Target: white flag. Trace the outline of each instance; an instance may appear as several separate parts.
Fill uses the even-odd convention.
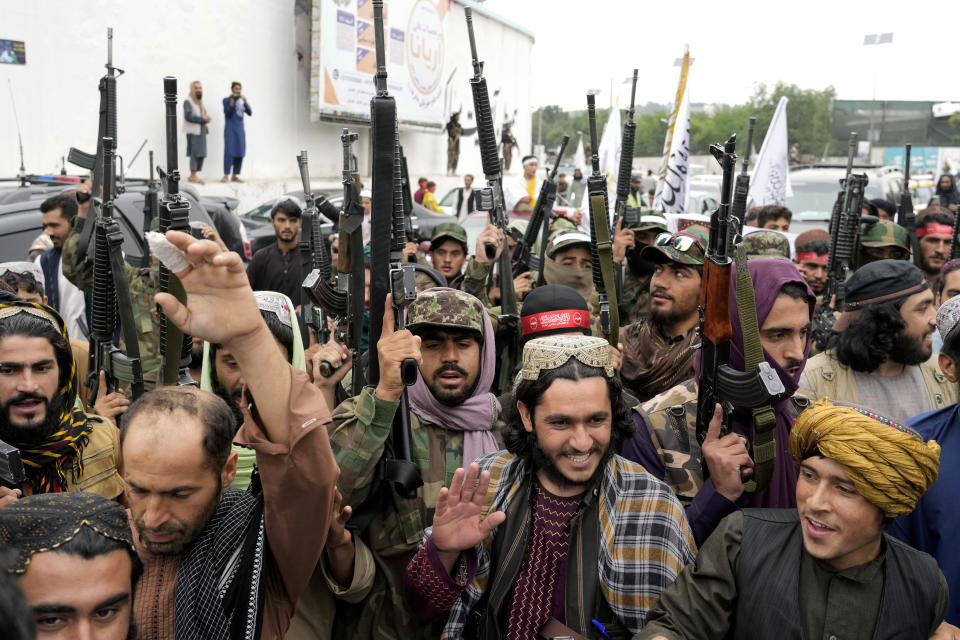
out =
[[[620,110],[616,104],[611,109],[610,115],[604,127],[599,144],[598,150],[600,170],[606,175],[608,183],[608,190],[614,191],[616,187],[616,181],[619,169],[622,139]]]
[[[754,206],[773,205],[785,206],[788,197],[792,197],[788,159],[787,105],[788,97],[782,96],[777,106],[754,165],[750,185],[750,196]]]
[[[572,158],[572,163],[574,167],[580,169],[582,173],[586,174],[586,162],[583,142],[583,138],[582,134],[579,138],[577,147]]]
[[[682,60],[681,73],[673,110],[669,124],[664,147],[664,159],[659,173],[654,200],[654,209],[667,213],[683,213],[685,208],[687,175],[689,166],[690,133],[689,110],[689,95],[687,82],[690,63],[689,49],[687,47]]]

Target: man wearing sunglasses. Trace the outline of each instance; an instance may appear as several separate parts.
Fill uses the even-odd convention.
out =
[[[623,272],[623,288],[619,299],[620,319],[622,326],[645,321],[650,311],[650,281],[657,265],[648,258],[643,257],[643,248],[652,245],[657,236],[668,230],[666,219],[659,215],[643,215],[639,208],[628,207],[626,214],[618,222],[613,241],[613,255],[615,263],[621,265]]]
[[[649,315],[646,320],[620,328],[620,340],[624,346],[622,376],[625,387],[641,401],[645,401],[693,376],[694,345],[699,317],[698,308],[705,249],[708,242],[707,232],[700,227],[691,227],[685,231],[674,234],[667,232],[657,235],[652,244],[640,250],[640,258],[653,264],[653,273],[649,283],[650,303]]]

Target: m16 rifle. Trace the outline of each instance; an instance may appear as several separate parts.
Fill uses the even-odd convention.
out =
[[[492,223],[503,232],[505,241],[509,225],[502,187],[502,172],[487,83],[483,75],[483,62],[478,59],[477,49],[472,20],[472,9],[466,6],[465,11],[474,75],[470,80],[482,165],[487,186],[478,191],[478,209],[488,211]],[[510,255],[505,246],[498,259],[498,265],[501,299],[501,313],[498,318],[503,348],[496,388],[500,394],[511,391],[513,384],[513,372],[519,354],[519,314],[513,283],[513,274]],[[484,248],[489,259],[495,257],[495,247],[488,245]]]
[[[299,246],[301,262],[301,276],[304,289],[301,298],[301,315],[306,333],[311,333],[318,344],[326,344],[330,337],[326,314],[323,307],[314,302],[308,282],[311,274],[315,270],[329,283],[330,258],[322,234],[319,213],[310,185],[307,150],[301,150],[297,160],[303,188],[306,206],[302,214],[302,222]],[[321,362],[321,374],[328,376],[333,372],[328,369],[324,371]],[[304,344],[309,344],[309,335],[304,335]]]
[[[630,189],[635,139],[636,123],[634,119],[636,86],[638,78],[638,70],[634,68],[633,73],[630,105],[628,110],[622,134],[620,162],[617,181],[612,228],[615,234],[618,223],[621,219],[626,223],[627,202],[630,194]],[[624,273],[622,264],[614,264],[615,290],[617,299],[622,301]],[[623,308],[622,313],[627,310]]]
[[[852,168],[857,146],[857,133],[851,133],[848,145],[848,156],[845,176],[841,182],[841,188],[833,208],[829,227],[830,241],[826,281],[821,301],[815,312],[815,328],[813,338],[821,352],[827,349],[835,321],[834,309],[840,309],[844,301],[844,286],[847,279],[854,272],[856,255],[862,222],[876,221],[875,217],[861,216],[863,194],[868,180],[866,174],[852,174]]]
[[[94,197],[92,203],[94,215],[94,250],[91,325],[89,354],[88,383],[91,398],[97,398],[100,371],[104,371],[108,392],[116,391],[121,381],[129,385],[133,400],[143,394],[144,386],[138,339],[132,313],[132,305],[122,252],[123,235],[119,223],[113,216],[114,202],[114,140],[108,136],[102,139],[104,184],[101,197]],[[120,350],[113,342],[118,312],[120,319],[120,327],[126,353]]]
[[[117,106],[116,79],[125,72],[113,66],[113,28],[107,28],[108,52],[105,75],[99,80],[100,103],[96,153],[92,155],[71,147],[68,153],[68,161],[76,165],[93,172],[91,193],[95,198],[100,194],[106,178],[103,174],[104,159],[103,138],[110,137],[116,146],[117,138]],[[83,222],[76,259],[78,265],[93,259],[93,249],[89,247],[95,222],[88,217]]]
[[[731,195],[736,159],[736,137],[735,133],[722,145],[714,144],[709,148],[723,170],[720,205],[711,215],[709,238],[702,279],[700,313],[701,360],[698,387],[696,433],[699,443],[704,441],[716,404],[722,405],[727,428],[734,407],[754,408],[755,428],[753,443],[753,457],[757,465],[757,483],[762,488],[772,472],[775,450],[772,431],[775,421],[768,405],[763,416],[773,421],[759,424],[756,411],[786,391],[777,373],[764,359],[758,340],[754,353],[745,345],[747,371],[738,371],[729,366],[730,342],[732,338],[732,326],[729,307],[732,263],[729,235],[733,232],[731,221]],[[756,311],[746,261],[738,259],[738,292],[748,294],[748,303],[741,307],[741,325],[745,336],[750,329],[756,334]],[[752,307],[752,327],[747,324],[750,313]],[[745,282],[739,277],[746,273]],[[738,257],[746,257],[742,250]],[[757,360],[751,365],[751,356]]]
[[[533,254],[532,249],[535,244],[544,224],[549,224],[550,214],[557,196],[557,188],[556,177],[569,137],[565,135],[562,140],[555,164],[542,185],[526,230],[522,238],[515,243],[512,258],[512,273],[524,273],[532,270],[541,271],[542,267],[540,256]]]
[[[730,248],[731,252],[738,236],[742,236],[743,228],[743,222],[745,217],[750,185],[749,164],[753,138],[756,121],[756,117],[750,117],[748,129],[747,143],[741,166],[741,170],[736,179],[731,210],[731,215],[735,222],[734,232],[730,234]]]
[[[587,188],[589,197],[591,224],[591,236],[592,272],[594,284],[599,296],[599,307],[600,331],[613,347],[617,347],[619,339],[619,309],[617,304],[616,285],[613,271],[612,244],[609,225],[609,212],[607,200],[607,177],[600,171],[595,103],[595,97],[591,92],[587,97],[592,156],[591,154],[592,173],[588,180]]]
[[[190,203],[179,191],[180,174],[178,166],[177,117],[177,78],[169,76],[163,78],[165,113],[166,155],[166,172],[158,166],[157,171],[163,185],[163,196],[158,206],[158,231],[162,234],[169,230],[190,233],[189,219]],[[160,322],[159,338],[161,359],[160,383],[164,385],[196,386],[197,382],[192,379],[189,372],[193,339],[173,323],[157,305]],[[158,291],[170,293],[182,304],[186,304],[186,293],[180,280],[161,263],[158,276]]]

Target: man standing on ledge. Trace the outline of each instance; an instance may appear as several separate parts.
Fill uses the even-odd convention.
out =
[[[224,139],[224,175],[220,182],[235,181],[233,182],[243,182],[239,177],[245,152],[245,132],[243,120],[245,115],[252,116],[252,110],[246,98],[241,92],[242,88],[241,83],[234,81],[231,85],[231,94],[223,99],[223,106],[225,118]]]

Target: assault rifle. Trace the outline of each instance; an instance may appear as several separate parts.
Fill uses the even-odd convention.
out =
[[[717,403],[723,407],[725,423],[728,429],[734,407],[760,408],[785,391],[783,384],[775,370],[762,357],[762,352],[754,370],[750,370],[748,357],[748,372],[737,371],[729,366],[729,354],[732,329],[729,306],[732,264],[729,235],[733,232],[731,216],[731,195],[736,159],[736,136],[734,133],[723,145],[713,144],[709,149],[723,170],[720,205],[711,215],[708,247],[706,251],[702,281],[700,313],[701,360],[698,388],[696,435],[699,442],[703,443]],[[754,458],[759,467],[762,461],[769,470],[775,453],[771,423],[769,430],[762,433],[756,430],[754,438]],[[741,325],[746,336],[748,329],[744,317],[750,309],[741,309]],[[746,283],[751,299],[753,291],[747,271]],[[756,313],[754,305],[752,330],[756,332]],[[738,260],[738,268],[746,272],[747,265]]]
[[[99,81],[100,102],[96,154],[92,155],[71,147],[68,153],[68,161],[93,172],[91,194],[95,197],[99,196],[107,178],[103,175],[104,159],[103,138],[110,137],[116,146],[117,136],[117,108],[116,79],[125,72],[113,66],[113,28],[107,28],[108,51],[105,75]],[[93,258],[93,249],[89,246],[95,222],[88,217],[83,221],[76,259],[78,266]]]
[[[163,184],[163,197],[158,206],[158,232],[163,234],[170,229],[190,234],[189,219],[190,203],[179,191],[180,174],[178,166],[177,115],[177,78],[170,76],[163,78],[165,114],[166,154],[167,171],[157,167],[158,174]],[[197,382],[192,379],[189,372],[192,346],[192,340],[164,314],[162,308],[157,306],[160,323],[159,341],[161,358],[159,383],[163,385],[196,386]],[[186,304],[187,297],[181,281],[161,263],[158,278],[158,291],[170,293],[182,304]]]
[[[403,262],[403,253],[406,242],[401,159],[399,143],[396,101],[388,92],[385,47],[383,29],[383,0],[373,0],[375,46],[377,69],[374,78],[376,93],[371,100],[371,126],[373,155],[371,233],[371,312],[370,317],[368,382],[375,386],[380,378],[377,343],[381,335],[386,295],[391,292],[395,329],[404,330],[404,308],[416,298],[415,273],[408,263]],[[405,388],[394,416],[392,436],[379,466],[379,475],[405,498],[415,497],[418,489],[423,483],[419,468],[413,460],[412,442],[407,393]],[[418,364],[413,358],[406,358],[401,365],[401,378],[408,387],[418,380]]]
[[[142,229],[144,234],[152,230],[153,221],[159,219],[159,197],[160,185],[159,181],[155,179],[154,168],[155,170],[153,150],[148,151],[149,163],[149,178],[147,184],[148,189],[145,194],[143,214],[144,212],[144,219]],[[149,245],[145,243],[147,255],[149,255]]]
[[[636,125],[634,118],[635,95],[638,76],[638,70],[634,69],[633,73],[630,106],[628,110],[622,134],[620,163],[618,173],[612,230],[615,234],[618,225],[618,221],[622,219],[627,224],[627,203],[630,193],[630,189],[635,139]],[[622,265],[614,263],[615,288],[617,299],[622,302],[624,273]],[[621,313],[627,311],[623,309]]]
[[[848,143],[848,156],[845,176],[841,182],[841,189],[834,204],[829,227],[830,241],[826,281],[822,299],[815,312],[815,323],[814,340],[821,351],[827,349],[835,321],[834,309],[841,309],[845,297],[844,290],[845,282],[855,269],[856,254],[862,222],[876,221],[875,217],[861,216],[862,198],[867,182],[867,174],[852,174],[852,167],[857,145],[857,134],[853,132]],[[835,295],[835,304],[830,305]]]
[[[492,223],[503,232],[505,243],[509,223],[502,188],[502,171],[487,84],[483,74],[483,63],[478,57],[470,7],[465,7],[465,11],[474,75],[470,80],[482,165],[487,186],[478,191],[478,209],[488,211]],[[519,315],[513,283],[513,274],[510,255],[505,246],[498,259],[498,266],[501,298],[501,314],[497,317],[505,356],[501,359],[497,385],[498,393],[508,393],[513,387],[513,373],[519,350]],[[489,259],[495,257],[495,248],[489,244],[484,248]]]
[[[124,237],[118,222],[113,216],[114,202],[114,140],[108,136],[102,139],[104,184],[101,197],[94,197],[92,201],[94,247],[91,326],[89,353],[88,383],[91,398],[97,398],[100,370],[106,373],[107,392],[117,391],[119,380],[129,384],[133,400],[143,394],[144,387],[138,339],[133,317],[129,287],[121,248]],[[120,327],[126,353],[120,350],[113,341],[118,311],[120,318]]]
[[[305,331],[304,344],[309,344],[309,336],[310,332],[319,344],[326,344],[330,337],[326,314],[323,308],[315,303],[311,295],[311,287],[306,283],[315,269],[329,283],[330,258],[322,234],[319,213],[310,185],[308,159],[307,151],[302,149],[297,159],[306,205],[302,215],[301,232],[299,245],[301,264],[301,280],[304,289],[301,295],[301,313]],[[324,371],[321,363],[321,373],[328,377],[333,371]]]
[[[900,201],[897,213],[897,224],[901,226],[906,230],[914,263],[917,267],[922,267],[922,257],[920,253],[918,237],[916,231],[916,216],[914,211],[913,202],[909,187],[910,180],[911,144],[907,143],[905,147],[905,162],[903,184],[900,196]],[[960,256],[960,248],[951,247],[951,259]]]
[[[607,200],[607,177],[600,171],[595,103],[595,96],[591,92],[587,97],[592,156],[592,173],[588,180],[587,189],[589,197],[591,224],[591,238],[592,272],[594,284],[599,296],[599,307],[600,331],[612,346],[617,347],[619,338],[619,309],[617,303],[617,294],[613,271],[612,244],[609,225],[609,212]]]
[[[737,237],[742,235],[750,184],[749,163],[756,120],[756,117],[750,117],[748,130],[747,143],[741,166],[741,171],[736,180],[732,203],[731,214],[736,223],[734,233],[730,234],[731,246],[731,251]]]
[[[562,140],[555,164],[542,185],[526,230],[522,238],[515,243],[512,258],[512,269],[514,273],[522,273],[534,270],[541,271],[543,267],[540,257],[532,253],[532,249],[544,224],[549,224],[549,219],[557,194],[556,175],[570,136],[565,135]]]
[[[19,449],[0,440],[0,486],[15,489],[19,489],[25,479],[25,473]]]

